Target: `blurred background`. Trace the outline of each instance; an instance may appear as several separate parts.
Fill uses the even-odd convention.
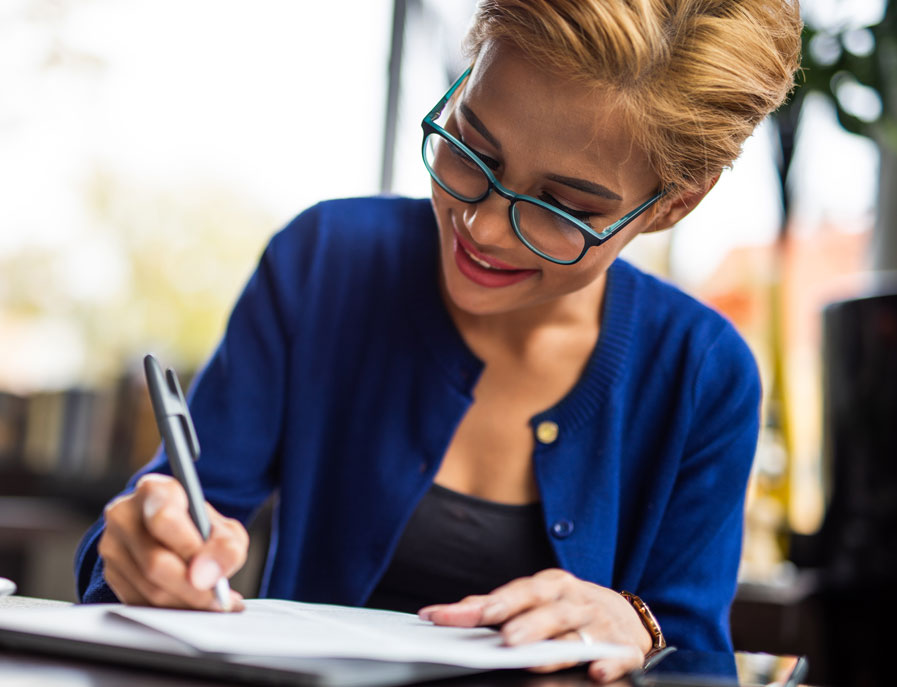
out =
[[[24,594],[73,600],[71,560],[78,537],[132,472],[150,457],[158,444],[138,361],[151,350],[187,378],[205,361],[223,330],[228,311],[270,236],[301,210],[320,199],[381,193],[428,195],[430,182],[420,160],[420,119],[465,66],[458,47],[475,3],[471,0],[348,0],[339,4],[280,0],[5,0],[0,6],[0,421],[0,575],[15,578]],[[680,285],[729,316],[752,346],[764,379],[764,422],[750,492],[739,598],[732,615],[738,648],[819,655],[811,664],[829,684],[874,684],[852,681],[866,658],[836,664],[830,647],[865,657],[871,643],[846,648],[851,632],[831,637],[828,626],[874,628],[856,609],[855,589],[871,587],[893,604],[895,506],[897,310],[893,277],[897,265],[897,30],[894,5],[886,0],[805,0],[804,72],[790,105],[760,127],[705,202],[673,231],[641,237],[625,250],[627,259]],[[252,565],[243,583],[252,593]]]

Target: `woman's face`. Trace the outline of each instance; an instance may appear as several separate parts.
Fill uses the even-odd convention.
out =
[[[536,66],[511,47],[498,43],[487,44],[452,107],[444,127],[480,155],[507,189],[553,202],[581,216],[584,211],[592,216],[584,221],[601,230],[651,197],[660,185],[643,152],[635,147],[605,94]],[[622,249],[636,234],[650,226],[650,210],[602,245],[590,248],[581,261],[573,265],[556,265],[532,253],[514,234],[508,216],[508,202],[494,192],[477,204],[463,203],[444,192],[433,182],[432,200],[439,230],[441,261],[445,290],[453,305],[472,315],[498,314],[557,303],[591,285],[601,286],[604,273]]]

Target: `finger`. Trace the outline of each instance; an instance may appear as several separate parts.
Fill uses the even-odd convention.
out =
[[[98,543],[98,553],[103,561],[103,574],[108,585],[120,602],[127,604],[138,604],[145,603],[144,597],[139,593],[134,585],[129,581],[129,577],[122,567],[120,561],[122,557],[129,557],[125,552],[117,551],[117,544],[108,537],[108,532],[105,532]]]
[[[110,510],[106,523],[107,533],[110,541],[118,543],[133,561],[134,569],[128,571],[131,581],[151,604],[183,608],[213,609],[214,596],[208,588],[200,589],[191,584],[187,576],[187,563],[178,554],[162,545],[146,530],[141,520],[121,513],[121,509]],[[116,561],[124,557],[112,548]]]
[[[232,589],[230,591],[230,607],[229,612],[241,612],[245,610],[244,596],[238,592]]]
[[[212,589],[222,577],[228,578],[243,566],[247,556],[249,541],[247,531],[239,521],[221,516],[209,505],[212,528],[210,537],[190,561],[188,575],[193,586],[201,590]]]
[[[570,662],[566,663],[561,663],[544,666],[531,667],[527,669],[530,672],[542,674],[547,673],[555,672],[572,668],[580,664],[576,662]]]
[[[110,556],[114,563],[105,565],[104,574],[111,589],[123,603],[135,605],[148,605],[172,608],[191,608],[201,610],[222,610],[218,604],[217,599],[213,599],[211,604],[198,606],[185,601],[181,598],[155,585],[144,576],[128,552],[126,550]],[[230,590],[230,611],[239,612],[245,609],[244,598],[238,591]],[[195,591],[190,591],[191,595],[195,596]],[[118,545],[113,543],[109,546],[114,547]]]
[[[104,576],[115,594],[124,603],[136,605],[149,605],[165,607],[184,608],[184,603],[174,595],[150,581],[144,574],[128,549],[120,540],[105,536],[98,551],[104,560]]]
[[[244,565],[247,557],[249,545],[249,536],[247,530],[239,520],[223,516],[209,504],[206,505],[210,515],[211,529],[210,538],[203,546],[203,552],[209,554],[218,562],[225,576],[230,577]]]
[[[135,550],[139,564],[152,566],[153,572],[147,571],[147,576],[153,581],[166,586],[173,584],[177,573],[177,581],[186,576],[193,590],[182,583],[170,588],[184,603],[196,608],[208,608],[208,594],[196,595],[195,591],[208,592],[223,577],[231,577],[245,562],[248,550],[248,535],[244,527],[236,520],[224,517],[209,504],[205,504],[212,525],[209,540],[204,542],[189,513],[187,497],[181,485],[170,477],[148,474],[138,483],[137,494],[141,498],[144,523],[149,534],[161,544],[189,563],[188,570],[182,571],[162,552],[156,552],[146,559]]]
[[[183,487],[173,478],[162,475],[149,474],[142,477],[138,482],[135,489],[136,505],[140,510],[144,527],[155,540],[178,555],[185,560],[189,560],[201,548],[203,540],[189,513],[188,499]]]
[[[644,658],[639,652],[633,651],[632,657],[623,658],[610,658],[593,661],[589,666],[588,671],[590,678],[600,683],[605,683],[612,682],[621,678],[631,671],[642,666]]]
[[[471,595],[456,603],[431,605],[420,609],[417,613],[421,619],[429,620],[438,625],[447,625],[461,627],[474,627],[479,625],[483,609],[491,600],[490,595]]]
[[[585,626],[591,621],[595,613],[594,607],[571,602],[565,599],[560,599],[528,610],[514,617],[503,625],[501,631],[504,640],[508,647],[557,637]]]
[[[538,573],[530,577],[518,578],[496,589],[488,595],[468,597],[458,603],[425,608],[427,618],[436,624],[458,626],[498,625],[528,609],[557,600],[571,586],[570,582],[576,579],[571,574],[559,569],[550,569]]]
[[[544,666],[529,667],[528,671],[535,673],[549,673],[574,667],[581,664],[581,662],[570,662],[566,663],[561,663]],[[569,641],[583,642],[583,637],[576,632],[572,631],[554,637],[553,639]]]
[[[481,624],[500,624],[530,609],[549,604],[562,598],[577,581],[570,573],[557,569],[548,569],[531,576],[516,579],[498,588],[489,595],[489,602],[482,608]]]
[[[120,603],[131,605],[148,605],[147,601],[130,582],[126,576],[120,574],[117,569],[108,566],[104,571],[104,577],[108,585]]]

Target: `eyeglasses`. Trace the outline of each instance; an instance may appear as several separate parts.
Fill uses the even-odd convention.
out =
[[[580,261],[590,247],[601,245],[647,210],[667,193],[663,189],[635,209],[603,229],[595,229],[571,214],[541,199],[516,193],[505,188],[481,158],[461,141],[436,123],[447,103],[470,73],[472,66],[464,72],[422,121],[423,135],[422,154],[424,163],[434,181],[446,192],[458,200],[473,204],[483,201],[493,189],[501,196],[509,201],[509,216],[511,225],[518,239],[537,255],[556,264],[569,265]]]

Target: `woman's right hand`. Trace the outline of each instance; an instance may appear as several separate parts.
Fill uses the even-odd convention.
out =
[[[210,538],[204,542],[189,514],[187,496],[179,482],[172,477],[149,473],[138,480],[135,490],[110,502],[105,509],[105,529],[98,545],[98,551],[104,562],[105,580],[121,602],[129,604],[208,610],[221,610],[212,589],[222,576],[230,577],[245,563],[250,538],[239,521],[222,516],[210,504],[206,504],[211,524]],[[231,590],[231,610],[243,610],[242,596]]]

